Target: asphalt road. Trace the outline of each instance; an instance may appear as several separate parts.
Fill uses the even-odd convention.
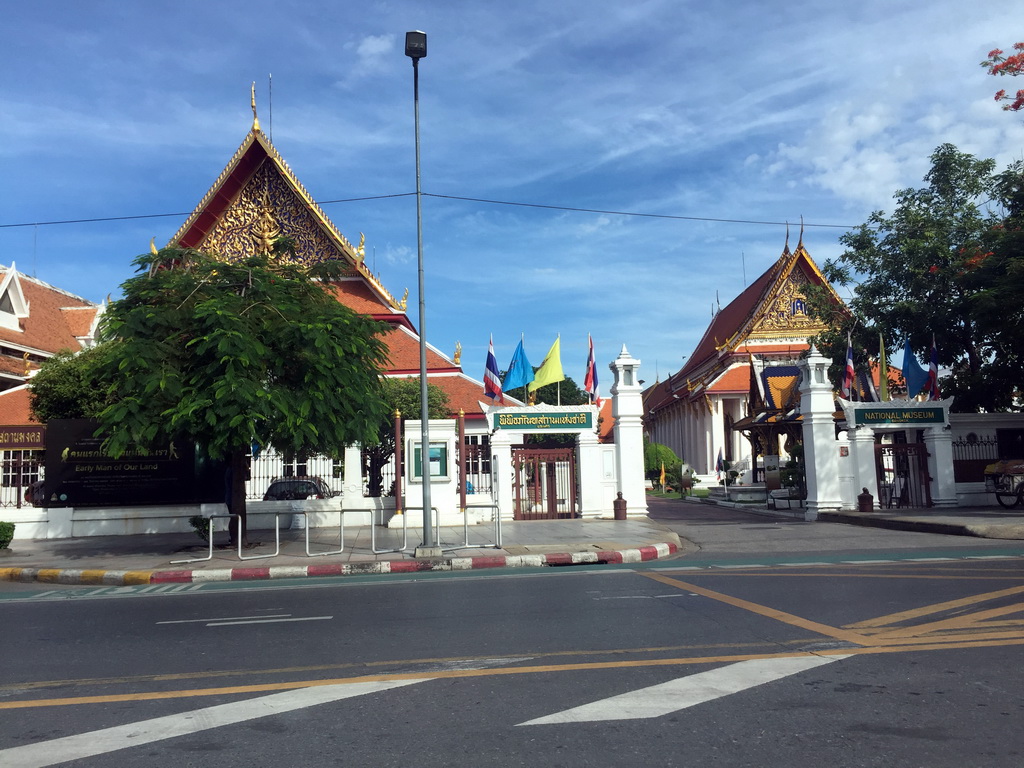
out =
[[[635,566],[313,580],[15,592],[1,598],[0,766],[371,766],[756,766],[1015,767],[1024,764],[1022,643],[1024,638],[1024,558],[1002,556],[1008,548],[955,537],[903,546],[890,531],[878,547],[843,540],[836,526],[794,526],[787,545],[743,513],[735,520],[690,521],[701,552],[671,561]]]

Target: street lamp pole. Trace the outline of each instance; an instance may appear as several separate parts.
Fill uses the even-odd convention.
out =
[[[430,468],[429,417],[427,370],[427,350],[426,343],[422,219],[422,210],[418,81],[418,61],[427,55],[427,37],[423,31],[411,31],[406,33],[405,54],[412,59],[414,82],[415,159],[416,169],[417,254],[419,305],[419,340],[421,435],[420,466],[421,471],[423,515],[423,541],[413,554],[417,557],[441,556],[440,548],[435,541],[432,520]]]

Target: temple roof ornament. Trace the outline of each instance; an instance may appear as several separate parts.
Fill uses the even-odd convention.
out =
[[[253,80],[251,88],[251,107],[253,115],[252,131],[260,131],[260,123],[257,114],[255,88],[255,81]]]
[[[393,313],[405,312],[405,307],[383,285],[379,277],[371,273],[365,262],[365,235],[361,234],[359,246],[354,246],[335,226],[297,178],[265,134],[260,130],[255,105],[255,84],[253,84],[251,103],[253,110],[253,127],[207,193],[167,245],[203,249],[229,262],[243,258],[254,249],[266,251],[268,244],[281,235],[296,241],[296,262],[311,263],[328,260],[341,260],[348,264],[350,277],[361,277]]]

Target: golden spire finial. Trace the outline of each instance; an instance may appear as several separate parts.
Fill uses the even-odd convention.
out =
[[[253,114],[253,121],[252,130],[256,131],[260,130],[260,125],[257,114],[256,106],[255,85],[255,81],[253,81],[251,88],[251,107]]]

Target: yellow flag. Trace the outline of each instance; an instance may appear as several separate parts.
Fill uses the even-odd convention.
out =
[[[556,337],[555,341],[549,350],[540,367],[535,373],[533,381],[529,383],[528,388],[532,392],[545,385],[562,381],[565,379],[560,359],[560,337]]]
[[[664,461],[661,464],[661,469],[660,476],[659,480],[661,488],[664,489],[666,480],[666,475]]]
[[[879,385],[878,392],[880,401],[887,401],[891,400],[888,388],[888,368],[884,341],[880,332],[879,337],[880,348],[879,351]]]

